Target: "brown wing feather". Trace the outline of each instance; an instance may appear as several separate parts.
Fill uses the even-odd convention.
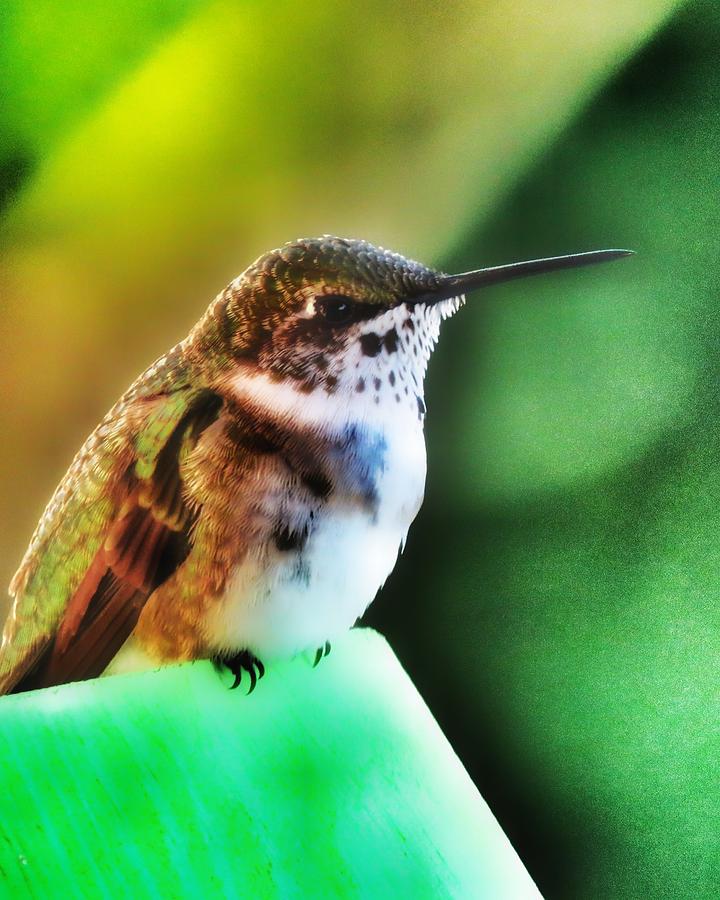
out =
[[[189,531],[198,510],[190,511],[183,497],[180,463],[181,453],[193,445],[204,428],[216,417],[221,404],[220,398],[210,392],[201,395],[190,407],[167,439],[150,478],[140,480],[131,468],[127,477],[127,497],[82,580],[68,603],[54,638],[45,649],[34,667],[12,687],[12,693],[99,676],[105,669],[134,629],[141,611],[151,593],[171,575],[185,559],[190,549]]]

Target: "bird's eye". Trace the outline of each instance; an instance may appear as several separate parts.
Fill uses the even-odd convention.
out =
[[[348,323],[353,318],[354,310],[354,302],[349,298],[342,295],[333,295],[331,294],[318,296],[315,301],[315,311],[317,315],[330,324],[335,325],[340,325]]]

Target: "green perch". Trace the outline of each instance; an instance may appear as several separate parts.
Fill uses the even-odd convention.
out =
[[[273,666],[256,692],[230,691],[210,663],[203,662],[63,686],[0,698],[0,897],[214,898],[254,897],[481,898],[523,900],[541,895],[386,641],[372,630],[354,630],[334,646],[332,654],[315,669],[303,657]]]

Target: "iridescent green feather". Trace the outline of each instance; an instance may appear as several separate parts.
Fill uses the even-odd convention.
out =
[[[118,401],[83,445],[45,510],[21,565],[10,586],[14,604],[5,627],[0,655],[0,695],[15,678],[17,669],[26,669],[54,632],[68,603],[102,544],[122,497],[119,490],[123,476],[134,463],[134,473],[140,479],[151,477],[159,453],[195,395],[191,388],[182,345],[178,345],[149,368]]]

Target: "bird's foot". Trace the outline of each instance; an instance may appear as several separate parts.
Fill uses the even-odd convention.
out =
[[[331,649],[331,645],[329,641],[326,641],[325,644],[317,649],[315,657],[313,664],[313,668],[317,667],[321,659],[325,657],[330,653]]]
[[[230,689],[235,689],[241,684],[243,672],[247,672],[250,678],[250,684],[248,695],[253,692],[258,680],[264,676],[265,668],[262,662],[249,651],[243,650],[232,656],[219,656],[212,659],[216,669],[221,670],[226,667],[236,677]]]

